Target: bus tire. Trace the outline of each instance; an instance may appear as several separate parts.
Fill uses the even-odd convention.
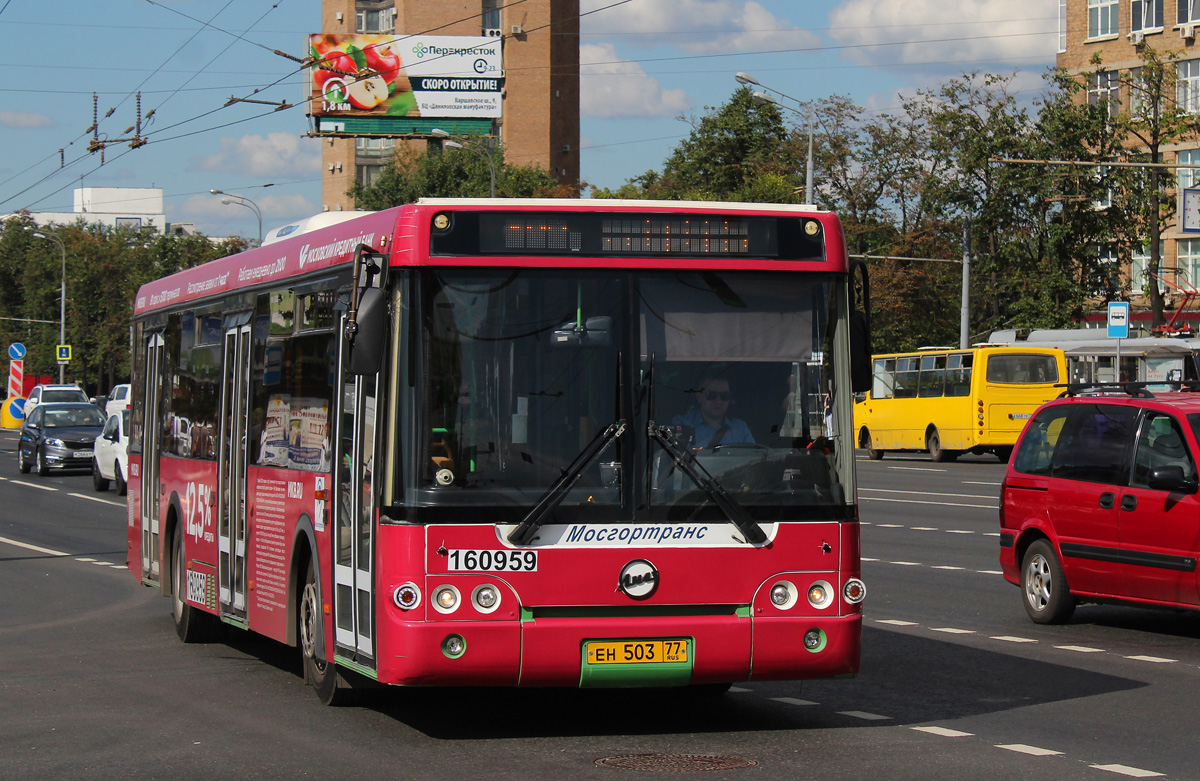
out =
[[[357,693],[350,682],[332,661],[317,658],[318,633],[324,632],[322,603],[312,558],[308,562],[304,588],[297,608],[299,612],[297,627],[304,671],[305,682],[312,686],[320,701],[328,706],[342,706],[354,704]]]
[[[873,442],[869,430],[864,428],[860,435],[860,447],[867,450],[868,457],[872,460],[882,460],[885,451],[873,448]]]
[[[1014,448],[1010,445],[1005,447],[995,448],[994,453],[1001,463],[1008,463],[1011,458]]]
[[[188,586],[187,581],[182,532],[177,528],[173,536],[171,564],[172,584],[172,615],[177,635],[183,643],[203,643],[212,641],[217,638],[220,623],[214,616],[188,604],[184,597]]]
[[[1070,593],[1068,584],[1052,545],[1046,539],[1039,539],[1031,544],[1024,555],[1021,567],[1021,591],[1025,610],[1033,622],[1040,624],[1055,624],[1065,622],[1073,613],[1077,602]]]
[[[940,440],[940,435],[936,428],[932,428],[927,435],[926,445],[932,462],[942,463],[954,461],[958,457],[958,452],[942,448]]]

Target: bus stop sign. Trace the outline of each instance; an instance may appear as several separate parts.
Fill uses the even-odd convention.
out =
[[[1113,338],[1128,338],[1128,330],[1129,306],[1127,302],[1110,302],[1108,305],[1108,317],[1107,321],[1108,329],[1108,337]]]

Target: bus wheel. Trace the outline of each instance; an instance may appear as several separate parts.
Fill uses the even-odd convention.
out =
[[[1071,594],[1060,564],[1051,544],[1042,538],[1030,544],[1022,561],[1021,584],[1025,609],[1032,621],[1041,624],[1053,624],[1065,622],[1074,612],[1076,601]]]
[[[188,587],[183,545],[183,535],[177,528],[173,540],[173,551],[171,560],[172,580],[172,613],[177,634],[183,643],[194,643],[209,642],[215,638],[219,625],[213,616],[198,609],[186,602],[184,595]]]
[[[356,693],[334,663],[318,658],[318,633],[323,632],[322,603],[313,562],[309,559],[304,589],[300,600],[298,621],[299,641],[303,662],[305,681],[312,686],[321,702],[326,705],[337,706],[352,704]]]
[[[860,447],[867,449],[868,457],[872,460],[881,460],[884,455],[884,450],[874,448],[871,436],[869,430],[863,429],[860,438]]]
[[[927,436],[927,448],[932,461],[941,463],[953,461],[957,458],[958,453],[955,451],[943,449],[940,442],[940,435],[936,429],[932,429]]]
[[[1006,447],[1002,447],[996,448],[994,452],[1001,463],[1008,463],[1011,458],[1014,448],[1010,446]]]

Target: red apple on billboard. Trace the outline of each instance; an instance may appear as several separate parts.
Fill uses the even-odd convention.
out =
[[[364,49],[364,53],[368,67],[377,72],[389,85],[399,76],[402,66],[401,59],[385,45],[371,46]]]

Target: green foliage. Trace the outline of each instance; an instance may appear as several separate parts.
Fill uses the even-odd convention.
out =
[[[396,155],[373,184],[365,187],[357,182],[348,193],[360,209],[379,210],[413,202],[422,197],[488,197],[491,193],[493,169],[495,176],[495,196],[500,197],[570,197],[576,194],[574,188],[563,186],[548,171],[538,166],[516,166],[505,163],[502,147],[489,150],[479,148],[449,149],[441,150],[434,147],[426,154],[419,153],[408,145],[398,145]]]
[[[204,236],[175,237],[88,224],[37,228],[25,213],[6,221],[0,233],[0,300],[6,315],[21,320],[0,320],[0,340],[6,345],[18,340],[26,345],[25,373],[58,377],[55,346],[59,343],[60,301],[65,249],[66,303],[66,342],[72,346],[73,361],[66,367],[65,378],[92,390],[105,390],[130,376],[130,321],[136,289],[152,279],[245,249],[247,245],[242,240],[229,240],[217,246]],[[34,230],[62,241],[62,250],[55,240],[34,237]]]

